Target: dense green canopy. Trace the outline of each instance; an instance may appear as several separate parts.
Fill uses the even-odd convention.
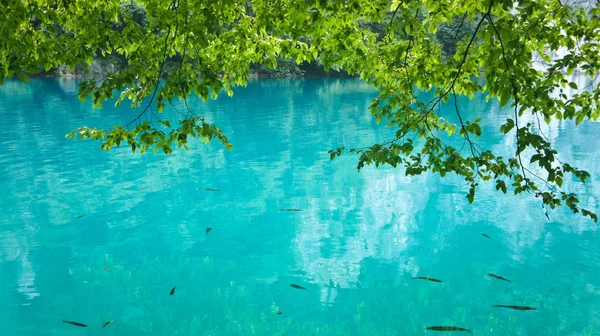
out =
[[[68,136],[102,141],[101,148],[107,150],[124,142],[134,151],[161,150],[169,155],[175,145],[187,148],[188,138],[217,139],[229,149],[232,145],[219,129],[191,111],[182,111],[179,125],[170,125],[167,121],[143,122],[142,116],[152,112],[153,103],[159,112],[174,99],[185,99],[192,93],[209,100],[223,91],[231,95],[234,86],[245,85],[254,64],[276,67],[278,59],[292,59],[299,63],[318,61],[327,69],[340,69],[358,75],[379,90],[369,111],[379,120],[398,130],[394,138],[367,148],[348,150],[359,155],[358,169],[371,163],[405,167],[406,174],[420,174],[427,171],[441,174],[454,173],[464,177],[470,188],[467,198],[472,202],[479,183],[489,180],[504,193],[512,185],[513,193],[529,192],[551,208],[564,205],[597,221],[596,214],[579,207],[577,195],[560,189],[568,174],[583,182],[589,177],[588,173],[559,160],[557,153],[535,124],[522,122],[525,115],[534,116],[538,123],[571,118],[579,124],[599,117],[600,88],[580,89],[577,94],[567,96],[563,89],[578,87],[564,76],[577,71],[594,78],[600,71],[600,8],[598,4],[570,3],[565,0],[321,0],[262,0],[248,1],[226,0],[131,0],[60,0],[9,0],[0,2],[0,82],[15,75],[27,82],[28,75],[65,66],[87,66],[97,57],[117,54],[126,64],[100,79],[85,80],[80,87],[80,99],[91,98],[96,107],[120,91],[117,104],[127,99],[138,111],[130,123],[109,130],[81,127]],[[510,157],[502,157],[489,150],[478,147],[475,140],[483,132],[477,120],[464,120],[457,105],[458,124],[450,123],[435,112],[441,103],[456,101],[456,96],[473,96],[478,91],[514,108],[514,117],[499,126],[499,131],[517,140],[517,151]],[[462,150],[440,140],[440,132],[464,138],[468,145]],[[431,91],[435,98],[430,101],[420,101],[415,90]],[[544,69],[534,68],[533,56],[544,60]],[[332,158],[343,153],[345,148],[330,151]],[[456,39],[458,43],[440,44],[439,40]],[[559,50],[569,50],[564,56],[556,56]]]

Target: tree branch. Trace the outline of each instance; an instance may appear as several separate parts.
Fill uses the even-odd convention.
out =
[[[518,104],[519,106],[518,91],[512,75],[510,80],[513,91],[513,98],[515,99],[514,108],[514,113],[516,133],[516,140],[517,148],[516,153],[523,176],[526,188],[529,192],[530,187],[529,183],[522,160],[521,152],[519,151],[520,143],[519,133],[520,129],[518,121]],[[504,62],[507,73],[511,74],[510,73],[511,69],[508,62],[503,41],[492,19],[488,13],[486,16],[498,39],[501,47],[502,54],[502,58]]]
[[[161,62],[159,66],[159,69],[154,87],[153,93],[150,100],[144,109],[132,120],[123,127],[126,128],[134,122],[139,121],[141,117],[145,114],[152,104],[156,96],[159,87],[160,81],[164,68],[167,58],[167,54],[169,37],[171,32],[171,26],[169,26],[167,32],[165,36],[165,44],[163,50],[163,54]],[[178,26],[178,22],[177,17],[178,7],[175,6],[175,1],[170,5],[175,8],[176,12],[176,23],[174,35],[173,42],[177,36]]]
[[[435,100],[432,106],[426,111],[422,113],[420,118],[415,122],[419,123],[423,121],[433,110],[437,104],[453,90],[456,82],[460,76],[463,67],[466,62],[470,49],[481,26],[483,22],[490,13],[494,2],[494,0],[490,0],[489,6],[486,12],[479,21],[471,37],[463,55],[463,57],[459,65],[457,73],[452,80],[448,89]],[[391,144],[395,142],[400,138],[407,134],[410,130],[410,126],[405,126],[403,131],[400,136],[394,139],[390,140],[387,144]]]

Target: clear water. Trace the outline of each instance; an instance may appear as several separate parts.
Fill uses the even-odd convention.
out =
[[[195,142],[189,152],[175,151],[173,155],[133,155],[125,147],[107,153],[99,150],[99,143],[66,140],[64,134],[81,125],[108,127],[129,121],[135,113],[126,107],[95,110],[76,99],[76,80],[38,79],[25,85],[9,80],[0,91],[0,335],[410,335],[437,334],[424,328],[433,325],[452,325],[471,329],[479,335],[600,335],[600,250],[596,224],[562,210],[550,212],[551,220],[546,219],[539,203],[530,197],[507,196],[493,192],[491,185],[482,187],[474,205],[468,206],[465,183],[455,177],[441,178],[431,175],[407,178],[401,170],[367,168],[358,173],[355,168],[357,158],[349,156],[330,162],[326,151],[340,146],[358,147],[384,139],[394,131],[376,125],[366,110],[374,93],[358,80],[257,80],[231,97],[208,103],[192,101],[193,109],[224,129],[236,148],[228,153],[220,145]],[[558,145],[563,157],[592,172],[591,184],[571,187],[582,193],[582,203],[598,211],[600,164],[600,124],[590,123],[577,127],[566,121],[545,127],[543,132]],[[472,101],[460,100],[461,109],[469,118],[482,117],[487,137],[479,140],[480,145],[502,151],[514,149],[514,139],[498,135],[498,125],[511,114],[477,96]],[[533,306],[539,309],[530,313],[491,307],[496,304]],[[416,275],[442,279],[443,284],[411,279]],[[491,279],[486,273],[495,273],[510,279],[511,283]],[[63,319],[88,324],[88,329],[62,323]],[[439,112],[452,120],[454,112],[445,106]],[[281,212],[278,208],[300,208],[302,212]],[[306,291],[289,287],[292,283],[307,287]],[[104,329],[101,325],[108,320],[116,321]],[[221,191],[198,190],[212,187]],[[175,120],[173,111],[165,114]]]

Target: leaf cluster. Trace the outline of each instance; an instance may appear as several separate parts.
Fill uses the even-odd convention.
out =
[[[105,130],[83,127],[71,132],[70,137],[100,140],[105,151],[125,143],[134,150],[171,153],[173,145],[188,149],[187,138],[216,139],[227,146],[231,146],[220,130],[189,110],[182,112],[178,127],[172,128],[163,121],[151,123],[141,122],[143,115],[162,112],[167,104],[196,95],[205,100],[217,98],[222,91],[232,95],[234,87],[246,85],[252,66],[258,65],[271,70],[290,59],[297,64],[317,61],[326,69],[342,70],[351,75],[357,75],[380,91],[369,108],[375,119],[397,130],[394,138],[365,148],[355,148],[348,151],[358,155],[358,170],[366,165],[402,167],[408,176],[429,171],[444,176],[450,173],[462,176],[469,185],[468,200],[472,203],[480,182],[493,182],[501,192],[530,193],[551,208],[562,205],[597,221],[596,214],[579,206],[578,196],[564,189],[567,174],[582,182],[589,179],[589,173],[562,162],[559,154],[540,131],[540,124],[559,120],[574,120],[576,124],[597,120],[600,115],[600,91],[598,87],[580,88],[564,76],[576,72],[592,78],[600,72],[600,5],[584,7],[557,0],[518,1],[488,0],[349,0],[343,1],[239,0],[151,0],[63,1],[37,0],[1,2],[0,9],[6,18],[0,25],[0,81],[16,75],[26,82],[28,74],[65,66],[87,65],[98,55],[118,55],[126,64],[101,79],[91,79],[81,83],[79,96],[82,100],[91,99],[96,107],[116,96],[118,105],[127,99],[136,114],[128,124]],[[477,138],[484,134],[479,120],[465,120],[457,104],[457,97],[482,94],[515,112],[497,131],[516,140],[516,150],[507,158],[477,145]],[[440,104],[453,104],[458,122],[438,113]],[[464,140],[460,148],[441,140],[439,133]],[[416,91],[426,91],[434,98],[426,102]],[[534,57],[545,61],[543,71],[533,63]],[[344,149],[330,151],[332,158],[341,155]]]

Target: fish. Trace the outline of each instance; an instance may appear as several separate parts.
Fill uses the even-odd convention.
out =
[[[277,314],[280,315],[283,313],[280,311],[278,311]]]
[[[213,229],[211,227],[207,227],[209,228],[206,228],[206,235]]]
[[[426,327],[427,330],[445,332],[452,332],[456,331],[465,332],[471,333],[471,330],[469,329],[459,327],[451,326],[429,326],[431,327]]]
[[[536,308],[525,306],[507,305],[495,305],[491,307],[500,308],[506,308],[511,309],[524,311],[528,311],[537,310]]]
[[[307,290],[306,288],[296,284],[290,284],[291,287],[296,289]]]
[[[85,215],[80,215],[76,217],[78,219],[83,217]]]
[[[177,286],[173,287],[171,291],[170,290],[170,295],[174,295],[176,287]]]
[[[211,191],[216,192],[220,191],[219,189],[211,188],[199,188],[199,190]]]
[[[63,320],[62,322],[65,323],[80,327],[87,327],[87,325],[82,323],[70,321]]]
[[[295,212],[299,212],[303,211],[302,209],[294,208],[280,208],[279,211]]]
[[[435,282],[441,283],[443,281],[433,278],[426,277],[422,277],[418,276],[420,277],[413,277],[413,279],[418,279],[430,281]]]
[[[109,325],[115,321],[113,320],[109,320],[111,321],[108,321],[103,324],[103,328],[107,327]]]
[[[491,237],[484,233],[480,234],[484,237],[489,238],[487,239],[491,239]]]
[[[488,277],[489,276],[496,279],[508,282],[510,283],[511,281],[501,276],[494,274],[488,273]]]
[[[107,267],[105,267],[104,270],[107,271],[110,269]]]

